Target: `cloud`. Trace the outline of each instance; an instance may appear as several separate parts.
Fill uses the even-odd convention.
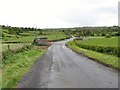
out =
[[[120,2],[119,0],[118,9],[118,26],[120,26]]]
[[[25,26],[45,28],[64,27],[70,27],[85,26],[89,25],[93,26],[106,25],[106,26],[113,25],[117,25],[118,19],[118,11],[117,13],[118,7],[117,9],[118,1],[120,0],[0,0],[1,5],[0,6],[0,12],[1,10],[0,19],[0,24],[6,24],[14,26]]]

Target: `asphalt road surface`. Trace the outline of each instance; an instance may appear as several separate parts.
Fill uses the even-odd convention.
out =
[[[118,88],[118,72],[95,62],[83,56],[77,54],[65,46],[65,42],[67,41],[59,41],[61,42],[56,42],[48,49],[47,53],[40,58],[35,63],[27,74],[23,76],[23,77],[20,81],[20,82],[17,86],[17,88]]]

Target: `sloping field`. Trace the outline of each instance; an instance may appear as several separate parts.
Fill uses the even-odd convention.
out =
[[[120,40],[120,38],[116,37],[108,38],[103,38],[105,37],[101,38],[96,38],[88,39],[81,42],[87,45],[91,45],[100,46],[110,46],[117,47],[118,45],[118,40]]]

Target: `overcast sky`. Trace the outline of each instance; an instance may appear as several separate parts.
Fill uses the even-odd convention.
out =
[[[0,24],[3,25],[19,26],[28,27],[50,28],[74,27],[87,26],[109,26],[118,25],[118,1],[120,0],[0,0]]]

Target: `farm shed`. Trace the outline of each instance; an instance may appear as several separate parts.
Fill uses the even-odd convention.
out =
[[[38,45],[46,45],[47,47],[48,43],[48,39],[47,41],[48,38],[44,37],[37,37],[36,39],[35,37],[33,44]]]

